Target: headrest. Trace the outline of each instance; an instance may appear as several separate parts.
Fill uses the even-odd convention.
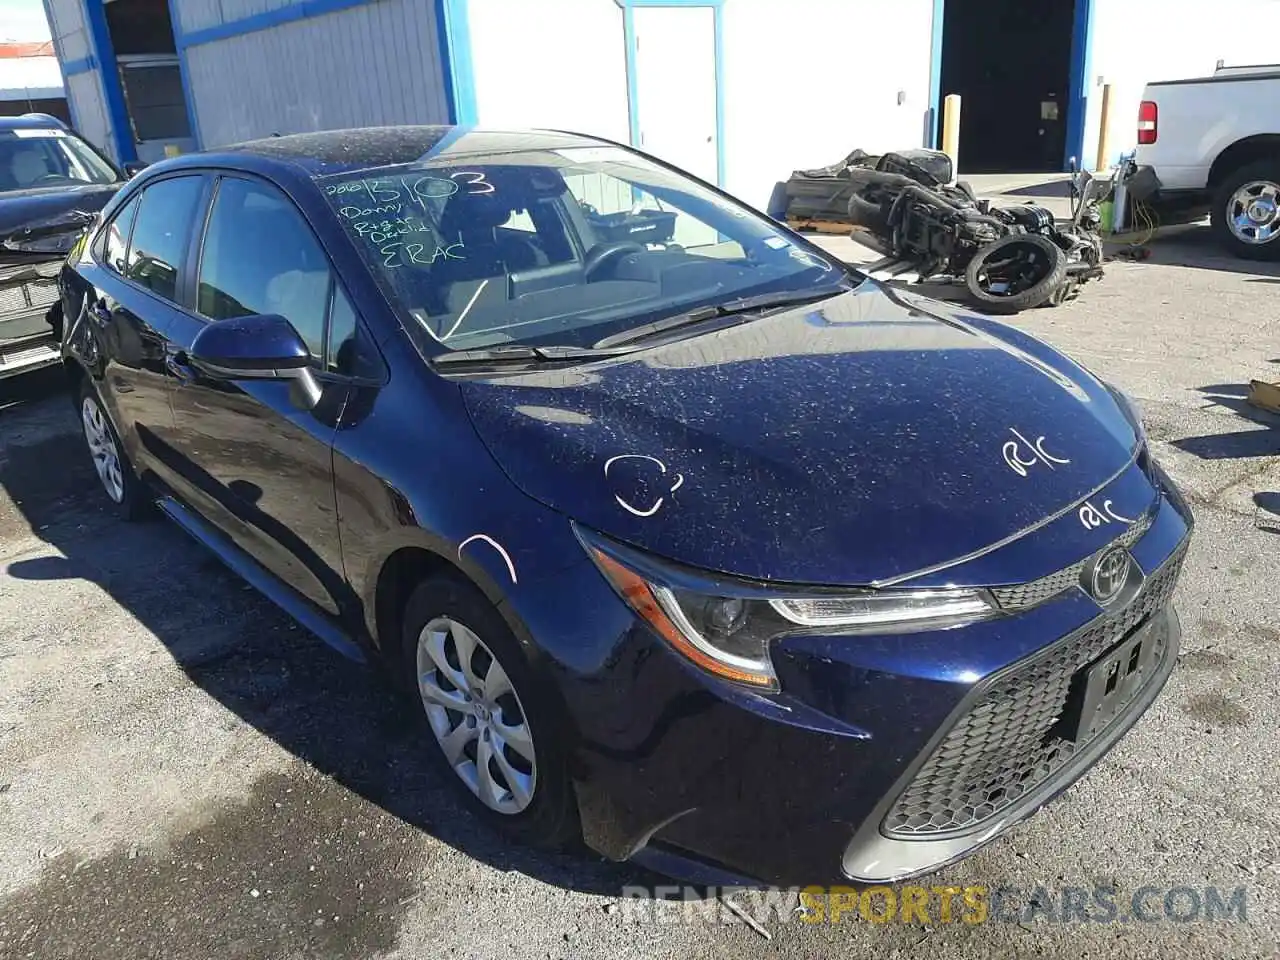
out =
[[[29,185],[49,172],[43,156],[40,151],[29,149],[14,151],[10,163],[10,168],[14,179],[20,187]]]
[[[441,232],[447,236],[471,230],[495,228],[507,222],[510,218],[514,209],[509,200],[500,200],[496,196],[457,194],[449,200],[443,213],[440,224]]]

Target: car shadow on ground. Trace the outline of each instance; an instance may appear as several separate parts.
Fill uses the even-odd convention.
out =
[[[160,642],[194,685],[292,755],[369,802],[464,853],[502,871],[516,871],[565,889],[618,897],[625,886],[659,882],[644,869],[604,861],[582,848],[550,853],[516,845],[475,816],[455,794],[455,788],[428,753],[430,733],[414,708],[376,669],[349,662],[302,629],[162,517],[136,524],[120,520],[108,507],[86,451],[75,412],[57,370],[55,378],[38,377],[13,386],[0,383],[0,485],[12,506],[0,505],[0,520],[24,524],[57,553],[33,556],[26,550],[0,576],[30,581],[87,580],[96,584]]]
[[[1144,260],[1133,261],[1142,264],[1190,267],[1200,269],[1243,274],[1242,283],[1280,283],[1280,262],[1248,260],[1236,257],[1222,247],[1207,224],[1179,225],[1166,234],[1152,237],[1145,245],[1149,250],[1149,256]],[[1112,256],[1129,245],[1108,243],[1106,252]]]
[[[1258,529],[1271,533],[1280,534],[1280,492],[1267,491],[1254,493],[1253,499],[1255,506],[1255,525]]]
[[[1250,388],[1247,384],[1214,384],[1195,388],[1213,405],[1227,408],[1241,418],[1267,429],[1225,431],[1220,433],[1182,438],[1172,441],[1173,446],[1202,459],[1239,459],[1280,455],[1280,416],[1254,406],[1246,400]]]

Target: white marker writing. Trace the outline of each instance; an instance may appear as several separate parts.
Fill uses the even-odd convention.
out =
[[[625,510],[639,517],[649,517],[654,515],[662,506],[667,495],[674,494],[684,483],[683,475],[677,473],[675,481],[666,495],[660,497],[649,509],[641,509],[632,505],[615,493],[615,499]],[[607,479],[612,465],[618,461],[626,459],[637,459],[646,460],[656,464],[663,475],[667,474],[667,467],[664,462],[654,457],[646,455],[618,455],[607,460],[604,466],[604,473]]]
[[[495,540],[486,534],[480,533],[472,536],[463,541],[458,548],[459,559],[461,559],[462,552],[471,542],[482,541],[489,544],[500,554],[506,565],[513,585],[517,583],[517,577],[513,562],[505,549]]]
[[[1003,458],[1010,469],[1022,477],[1028,477],[1029,468],[1041,463],[1050,469],[1054,469],[1053,464],[1069,464],[1071,460],[1052,456],[1044,447],[1045,437],[1040,435],[1034,443],[1028,440],[1014,428],[1010,428],[1010,432],[1018,439],[1005,442],[1002,447]]]
[[[1106,523],[1119,522],[1131,525],[1134,521],[1115,512],[1112,506],[1112,501],[1108,499],[1103,502],[1103,510],[1100,511],[1087,500],[1079,509],[1078,516],[1085,528],[1090,530],[1095,529]]]

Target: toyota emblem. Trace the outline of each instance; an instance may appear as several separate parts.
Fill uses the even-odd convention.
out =
[[[1117,597],[1127,581],[1132,561],[1128,551],[1122,547],[1113,547],[1102,554],[1094,564],[1090,584],[1092,597],[1101,605],[1107,605]]]

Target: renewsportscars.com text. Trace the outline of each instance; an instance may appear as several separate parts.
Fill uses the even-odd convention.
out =
[[[926,925],[1008,923],[1095,924],[1136,923],[1247,922],[1250,896],[1247,888],[1179,885],[1138,887],[1130,892],[1107,886],[953,886],[904,884],[899,886],[774,888],[765,889],[664,886],[623,888],[622,908],[625,920],[665,924],[735,922],[744,914],[759,923],[792,922],[811,924],[861,923]]]

